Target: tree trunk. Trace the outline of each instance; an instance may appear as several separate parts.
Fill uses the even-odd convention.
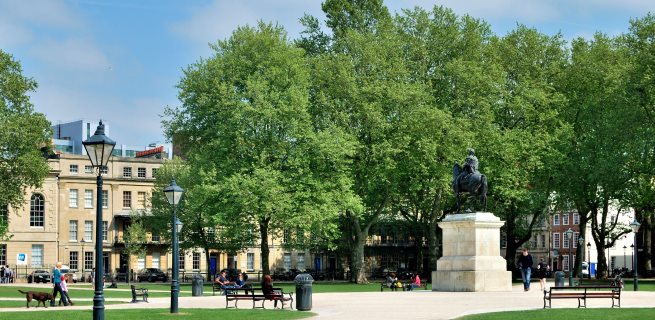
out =
[[[606,278],[607,276],[607,258],[605,253],[605,249],[604,245],[602,246],[597,246],[598,264],[596,270],[596,278],[601,279]]]
[[[213,281],[213,276],[216,276],[211,274],[210,265],[210,254],[208,245],[203,246],[203,247],[205,254],[206,263],[207,269],[207,281]],[[218,266],[217,264],[217,268],[218,270]]]
[[[436,220],[429,224],[428,236],[429,256],[430,266],[429,270],[424,270],[427,272],[436,271],[437,261],[440,255],[439,248],[439,240]]]
[[[582,276],[580,271],[582,267],[582,263],[585,257],[589,253],[586,253],[586,242],[589,239],[583,239],[582,244],[577,244],[575,264],[574,265],[574,272],[573,277]],[[580,222],[579,226],[580,236],[584,236],[586,228],[587,220],[583,215],[579,215],[580,217]]]
[[[270,219],[266,218],[261,220],[259,224],[260,230],[260,236],[261,240],[260,247],[261,253],[262,269],[263,275],[270,275],[269,256],[269,250],[270,252],[268,241],[268,231],[269,223]]]
[[[365,271],[364,264],[364,253],[365,237],[362,237],[362,234],[360,233],[355,242],[351,254],[352,257],[354,270],[353,271],[354,282],[360,284],[364,284],[368,283]]]

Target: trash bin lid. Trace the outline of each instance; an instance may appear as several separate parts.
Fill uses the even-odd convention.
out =
[[[313,277],[309,274],[305,273],[300,273],[302,274],[299,274],[295,277],[294,282],[297,284],[310,284],[314,281]]]

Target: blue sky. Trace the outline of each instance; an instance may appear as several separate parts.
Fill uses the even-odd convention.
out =
[[[31,98],[36,110],[45,113],[52,124],[82,119],[105,119],[110,125],[109,136],[121,144],[145,145],[151,142],[164,141],[160,123],[164,106],[178,106],[176,85],[180,78],[182,68],[212,53],[206,44],[228,37],[238,25],[253,24],[258,20],[276,21],[285,27],[293,39],[303,30],[297,20],[306,12],[324,21],[320,0],[192,0],[184,1],[162,0],[0,0],[0,48],[22,62],[24,74],[35,79],[40,85]],[[445,5],[461,15],[466,14],[488,21],[496,34],[503,35],[520,23],[550,34],[561,32],[567,40],[577,37],[589,38],[597,31],[612,35],[628,32],[629,20],[655,11],[655,0],[388,0],[384,3],[393,11],[418,6],[429,9],[435,5]]]

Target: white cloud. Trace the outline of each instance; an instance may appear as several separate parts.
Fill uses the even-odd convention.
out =
[[[169,29],[175,34],[183,38],[199,43],[204,46],[217,40],[228,38],[238,26],[250,25],[254,26],[260,20],[267,22],[278,22],[282,25],[292,38],[298,36],[302,28],[298,20],[306,12],[315,16],[323,16],[320,7],[320,1],[287,0],[269,1],[235,1],[215,0],[207,6],[190,8],[189,17],[185,20],[172,23]]]
[[[44,113],[53,124],[61,123],[83,119],[96,120],[101,119],[107,122],[109,128],[108,135],[118,143],[128,145],[138,146],[164,140],[159,115],[163,113],[166,102],[156,98],[140,98],[126,101],[121,98],[104,92],[80,90],[76,87],[66,87],[55,84],[46,84],[40,86],[39,90],[33,95],[31,100],[35,106],[36,111]]]
[[[105,70],[110,67],[109,60],[101,50],[92,42],[88,40],[77,38],[72,38],[63,40],[46,39],[39,43],[34,43],[29,50],[30,54],[51,66],[61,67],[80,70]]]
[[[81,19],[73,10],[62,1],[48,0],[35,1],[13,0],[4,0],[0,2],[0,20],[19,22],[42,26],[60,28],[77,28],[81,26]]]
[[[388,1],[387,6],[394,11],[398,11],[402,8],[411,8],[418,6],[430,11],[434,5],[442,5],[445,7],[450,8],[455,12],[460,15],[468,14],[476,18],[493,19],[512,19],[516,21],[533,23],[555,19],[560,15],[553,1],[531,0],[436,0],[408,0],[404,1]]]

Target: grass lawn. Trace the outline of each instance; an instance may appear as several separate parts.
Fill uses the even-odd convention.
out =
[[[506,312],[490,313],[462,317],[457,319],[466,320],[492,320],[519,319],[542,320],[553,320],[551,319],[565,320],[569,319],[574,320],[583,320],[614,319],[618,320],[649,319],[653,319],[654,310],[646,308],[616,308],[612,309],[602,308],[574,308],[570,309],[566,308],[564,309],[544,309]]]
[[[26,300],[17,301],[11,300],[7,301],[3,300],[0,300],[0,308],[26,308]],[[92,306],[94,301],[77,301],[73,300],[74,306]],[[114,301],[105,301],[105,305],[114,304],[124,303],[128,303],[131,301],[128,299],[122,302]],[[33,300],[31,304],[30,303],[30,308],[36,308],[37,303]],[[46,303],[49,308],[49,301],[46,301]],[[42,303],[39,307],[39,309],[43,308]]]
[[[206,319],[218,319],[225,320],[248,319],[255,320],[278,319],[282,320],[289,319],[300,319],[315,316],[315,313],[307,312],[279,310],[236,310],[214,309],[180,309],[178,314],[170,314],[168,309],[147,309],[147,313],[142,309],[129,309],[125,310],[105,309],[105,319],[140,320],[183,319],[197,320]],[[47,320],[91,319],[93,313],[91,310],[77,311],[58,311],[47,313]],[[38,314],[33,312],[2,312],[3,319],[22,320],[31,320],[36,319]]]

